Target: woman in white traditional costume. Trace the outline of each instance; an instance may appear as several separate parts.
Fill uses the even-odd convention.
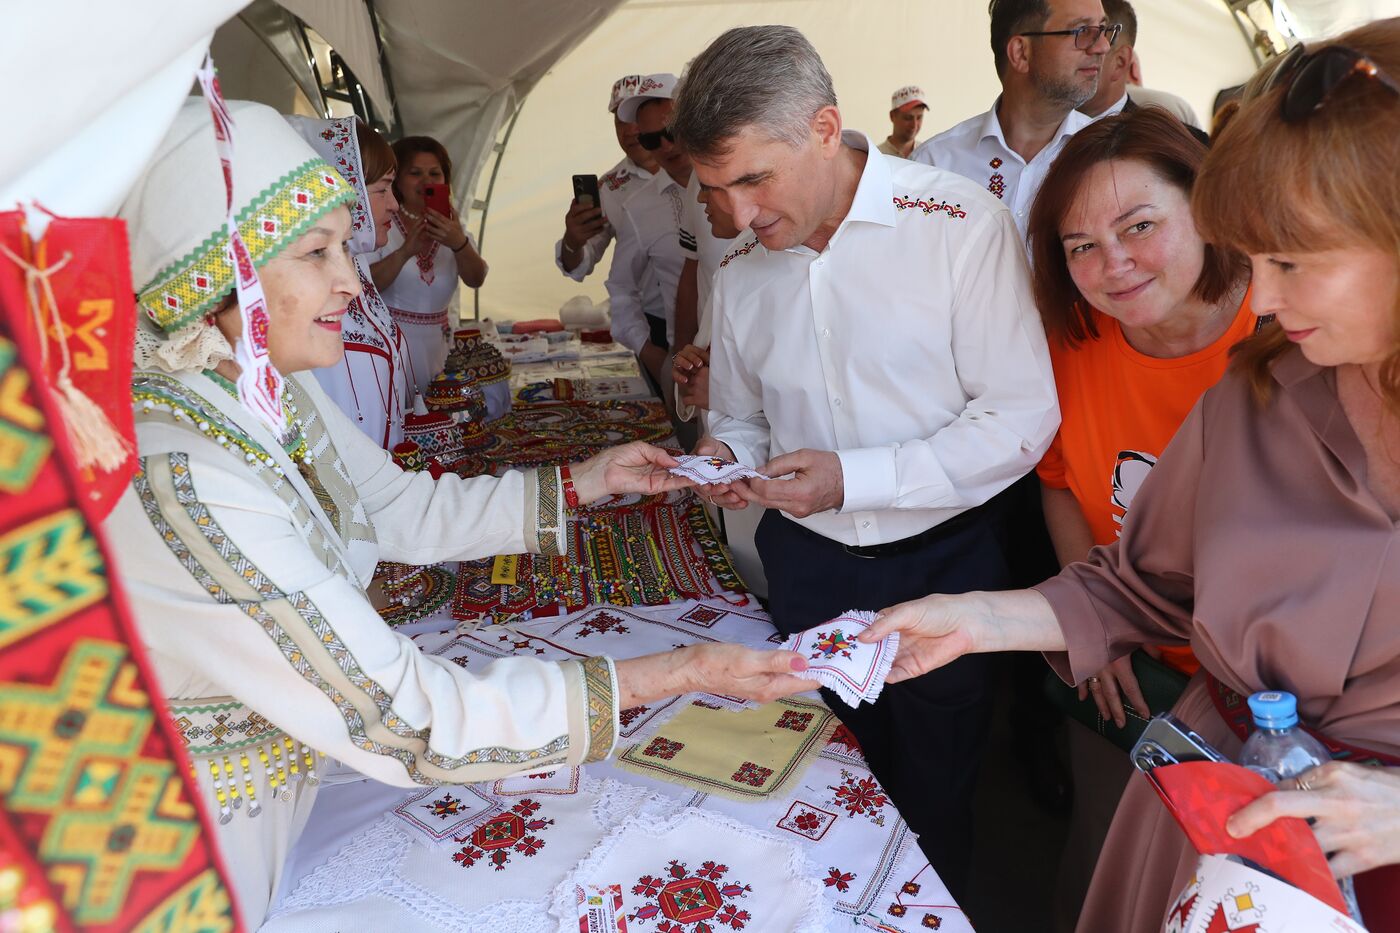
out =
[[[443,146],[429,136],[411,136],[398,140],[392,147],[399,165],[394,190],[400,205],[385,245],[371,256],[373,277],[408,344],[414,388],[423,395],[434,376],[440,373],[453,343],[448,311],[459,281],[471,288],[481,287],[488,269],[455,210],[445,215],[427,206],[424,190],[429,184],[447,188],[451,174],[451,160]]]
[[[368,254],[386,245],[392,220],[399,207],[392,189],[397,167],[391,147],[375,130],[353,116],[325,121],[294,115],[286,119],[352,187],[355,199],[350,206],[353,233],[350,244],[362,291],[349,305],[341,325],[345,351],[341,362],[312,370],[316,380],[334,403],[355,422],[366,435],[388,451],[403,440],[403,418],[414,397],[406,342],[373,282],[370,272]]]
[[[616,741],[619,708],[701,688],[764,699],[811,685],[792,676],[801,661],[791,654],[712,644],[623,662],[600,657],[560,663],[504,658],[479,675],[426,655],[380,620],[363,591],[379,558],[418,565],[523,551],[555,555],[565,548],[565,502],[624,492],[657,492],[684,484],[664,471],[674,460],[643,443],[610,450],[563,473],[554,467],[467,480],[403,472],[300,371],[336,363],[341,353],[340,318],[360,287],[349,253],[351,190],[276,113],[261,105],[233,102],[232,208],[225,212],[225,185],[207,105],[189,101],[120,213],[129,224],[141,322],[133,387],[139,451],[137,473],[108,522],[109,539],[120,543],[117,562],[154,667],[203,788],[217,807],[218,841],[247,927],[259,926],[278,883],[283,863],[310,810],[320,755],[329,755],[379,781],[399,785],[478,782],[517,771],[605,759]],[[238,347],[262,387],[285,377],[282,419],[260,405],[230,346],[243,338],[261,346],[256,282],[245,268],[240,299],[249,305],[250,331],[243,332],[244,309],[234,299],[227,216],[235,216],[266,299],[268,368]]]

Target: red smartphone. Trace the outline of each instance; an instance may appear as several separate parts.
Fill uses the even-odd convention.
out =
[[[445,216],[450,216],[451,211],[449,186],[438,184],[430,184],[423,187],[425,205],[429,209],[436,211]]]

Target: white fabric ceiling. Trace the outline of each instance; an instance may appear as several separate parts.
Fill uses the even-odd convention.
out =
[[[764,3],[711,0],[375,0],[390,75],[381,74],[365,0],[279,0],[335,45],[381,108],[393,89],[404,131],[434,133],[448,145],[458,165],[454,180],[460,202],[482,193],[477,183],[502,125],[529,95],[501,167],[484,248],[493,270],[482,295],[484,312],[515,317],[550,313],[578,289],[554,273],[550,253],[569,194],[569,174],[607,169],[619,158],[603,102],[611,82],[622,72],[679,70],[709,39],[731,25],[774,21],[795,24],[812,38],[833,71],[847,123],[883,136],[887,95],[894,86],[917,81],[934,97],[924,135],[987,107],[997,90],[987,46],[985,0],[768,0]],[[191,86],[192,75],[214,30],[238,14],[247,0],[126,0],[116,5],[77,0],[7,1],[0,5],[0,75],[8,92],[0,96],[0,125],[6,126],[6,145],[0,147],[0,203],[38,200],[57,212],[79,216],[113,213]],[[1220,0],[1140,0],[1140,49],[1148,85],[1176,91],[1205,113],[1215,91],[1248,75],[1251,60]],[[1320,34],[1400,10],[1400,0],[1286,0],[1303,33]],[[254,76],[262,59],[220,62],[227,83]],[[602,276],[597,274],[583,291],[602,298]]]

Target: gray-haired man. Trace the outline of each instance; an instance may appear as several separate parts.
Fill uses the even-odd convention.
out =
[[[712,290],[711,432],[696,452],[731,457],[781,479],[743,481],[705,492],[726,508],[769,507],[756,535],[776,625],[786,633],[812,627],[847,609],[877,609],[929,593],[1003,588],[1007,573],[989,500],[1035,466],[1059,424],[1046,342],[1031,296],[1022,242],[1007,208],[978,185],[946,171],[882,155],[866,135],[843,131],[829,74],[805,37],[787,26],[730,29],[693,61],[679,89],[670,131],[690,153],[700,182],[746,233],[722,262]],[[970,799],[989,709],[986,659],[965,658],[923,677],[886,687],[878,703],[853,709],[828,696],[955,896],[963,889],[971,840]]]

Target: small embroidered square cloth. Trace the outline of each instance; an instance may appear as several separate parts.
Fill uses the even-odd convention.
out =
[[[580,931],[580,892],[617,885],[621,889],[620,928],[641,933],[698,933],[726,929],[763,931],[767,933],[824,933],[830,916],[817,870],[795,845],[719,814],[691,807],[672,814],[643,809],[601,841],[554,890],[551,911],[558,921],[560,933]]]
[[[691,479],[701,485],[728,483],[739,479],[750,478],[768,479],[764,474],[740,464],[715,457],[688,455],[680,455],[675,458],[678,462],[678,466],[669,468],[669,473]]]
[[[874,702],[880,694],[898,650],[899,634],[894,633],[876,643],[858,642],[856,637],[875,621],[875,612],[850,610],[827,622],[789,637],[780,647],[803,654],[808,663],[808,671],[803,675],[820,682],[834,692],[847,704],[854,707],[863,702]]]

